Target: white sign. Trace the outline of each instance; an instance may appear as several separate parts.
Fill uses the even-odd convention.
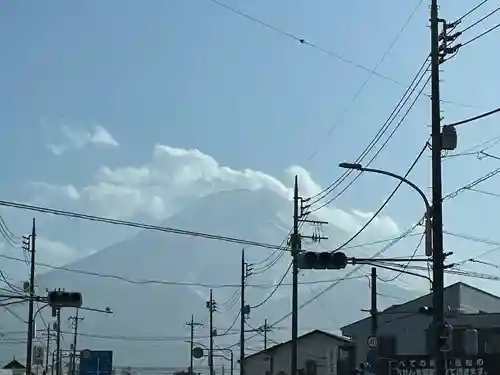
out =
[[[378,344],[378,341],[376,336],[369,336],[367,340],[367,343],[368,347],[372,348],[376,348]]]
[[[44,347],[42,346],[34,346],[33,349],[33,364],[36,365],[43,365],[44,361]]]

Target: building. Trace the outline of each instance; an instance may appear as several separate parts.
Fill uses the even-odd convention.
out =
[[[446,309],[445,315],[448,323],[453,327],[451,356],[460,357],[465,354],[464,343],[464,332],[472,327],[478,331],[478,347],[479,355],[500,352],[500,297],[460,282],[449,286],[444,291],[444,297]],[[434,340],[430,340],[429,326],[433,317],[418,312],[420,308],[426,306],[432,306],[432,295],[428,294],[403,304],[392,306],[378,314],[378,352],[381,357],[393,357],[397,355],[425,355],[432,353]],[[367,340],[371,333],[371,317],[349,324],[341,329],[343,335],[351,338],[355,343],[356,363],[365,362],[368,349]]]
[[[315,330],[298,337],[298,362],[299,374],[308,375],[342,375],[347,374],[349,370],[354,364],[354,356],[351,354],[353,346],[352,341],[346,338],[319,330]],[[253,354],[245,358],[245,371],[247,375],[286,375],[290,374],[291,352],[291,340],[278,344],[267,349]]]
[[[12,375],[26,375],[26,367],[20,362],[14,358],[14,359],[2,367],[2,370],[7,371]],[[33,371],[31,375],[36,375]]]

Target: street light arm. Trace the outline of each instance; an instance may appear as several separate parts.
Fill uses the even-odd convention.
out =
[[[371,172],[376,174],[385,175],[393,178],[398,180],[402,183],[404,183],[412,188],[419,194],[423,201],[426,207],[425,218],[425,233],[426,237],[425,246],[425,252],[427,256],[432,256],[432,228],[431,224],[432,208],[430,203],[424,192],[415,184],[411,181],[405,177],[394,173],[389,171],[379,169],[371,168],[364,168],[361,164],[357,163],[340,163],[339,167],[347,169],[362,171],[367,172]]]
[[[389,176],[403,182],[404,183],[411,187],[420,195],[426,206],[427,211],[430,212],[431,208],[430,202],[429,201],[424,192],[414,183],[408,179],[402,176],[389,171],[382,170],[378,169],[361,167],[362,168],[356,169],[362,171],[375,173]]]

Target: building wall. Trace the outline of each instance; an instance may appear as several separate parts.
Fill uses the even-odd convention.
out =
[[[428,329],[433,317],[417,314],[419,307],[432,305],[431,295],[427,295],[402,305],[392,307],[380,313],[378,318],[379,322],[378,336],[382,336],[379,342],[383,341],[383,337],[395,337],[395,354],[412,354],[416,355],[428,353]],[[452,311],[447,314],[447,321],[454,327],[472,327],[478,329],[484,328],[480,336],[486,336],[486,331],[492,327],[500,327],[500,314],[494,312],[500,312],[500,299],[483,292],[475,290],[459,284],[455,284],[445,290],[445,306],[450,307]],[[342,333],[353,338],[356,346],[356,363],[365,361],[368,348],[367,341],[371,331],[371,320],[369,318],[343,328]],[[500,348],[500,334],[489,331],[488,336],[489,346],[496,349]],[[472,312],[476,313],[480,310],[488,313],[473,316]],[[460,314],[455,311],[459,309],[470,314]],[[459,339],[457,345],[461,344]]]
[[[478,312],[479,310],[490,313],[496,313],[500,312],[500,298],[497,297],[485,292],[468,287],[464,285],[460,285],[460,307],[463,312]]]
[[[316,361],[317,367],[317,375],[340,375],[336,368],[337,364],[337,359],[333,353],[337,353],[338,347],[346,345],[344,341],[339,340],[320,334],[310,335],[299,339],[298,348],[298,367],[305,370],[307,361],[312,360]],[[291,351],[291,344],[286,344],[269,353],[261,353],[249,358],[245,362],[245,371],[247,375],[265,375],[267,371],[270,371],[270,357],[272,354],[273,364],[273,375],[290,375]]]

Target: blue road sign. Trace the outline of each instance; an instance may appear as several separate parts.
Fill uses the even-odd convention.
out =
[[[80,375],[112,375],[113,361],[113,351],[102,351],[82,350],[80,353]]]

